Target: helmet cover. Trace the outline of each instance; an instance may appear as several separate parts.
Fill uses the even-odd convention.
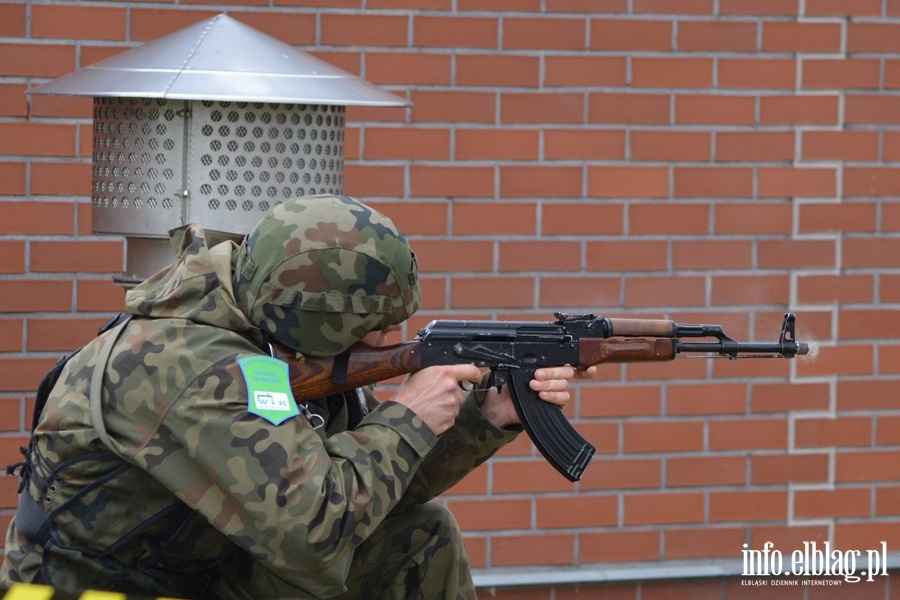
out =
[[[420,297],[416,259],[407,242],[390,219],[355,199],[345,196],[319,195],[291,199],[271,209],[245,239],[238,251],[234,277],[234,296],[252,322],[274,339],[303,354],[315,356],[336,356],[369,333],[406,320],[418,309]]]

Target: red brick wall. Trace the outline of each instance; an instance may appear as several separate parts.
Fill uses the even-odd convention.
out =
[[[100,1],[0,4],[0,413],[0,462],[16,460],[36,382],[60,353],[81,344],[121,303],[123,293],[109,278],[123,267],[120,239],[90,234],[90,100],[26,95],[30,87],[228,9],[230,15],[412,100],[412,109],[348,109],[346,191],[376,203],[408,233],[424,271],[425,303],[407,333],[433,318],[550,319],[555,310],[721,323],[735,339],[772,339],[786,310],[798,312],[799,338],[818,341],[817,355],[795,361],[694,361],[603,368],[599,382],[584,385],[567,412],[599,450],[582,483],[572,486],[543,463],[523,437],[445,497],[465,529],[474,565],[484,568],[739,560],[742,543],[792,549],[806,540],[829,541],[840,549],[900,548],[900,311],[900,0],[454,0],[305,0],[129,3]],[[4,522],[14,506],[14,480],[1,478],[0,503]]]

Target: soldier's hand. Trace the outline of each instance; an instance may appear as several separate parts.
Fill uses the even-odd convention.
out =
[[[463,365],[444,365],[425,368],[411,375],[399,388],[393,400],[406,406],[422,418],[435,434],[439,435],[451,427],[460,411],[460,406],[467,394],[460,385],[463,382],[481,382],[481,371],[473,365]]]

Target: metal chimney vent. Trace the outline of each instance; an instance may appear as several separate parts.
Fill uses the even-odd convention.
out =
[[[247,233],[270,207],[294,196],[324,193],[342,194],[345,109],[346,105],[405,106],[409,103],[222,14],[38,87],[33,93],[94,96],[92,219],[94,232],[126,235],[126,284],[138,282],[174,261],[166,236],[169,229],[193,222],[213,230],[239,234]]]

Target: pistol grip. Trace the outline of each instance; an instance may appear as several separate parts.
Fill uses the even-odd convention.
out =
[[[527,368],[510,368],[509,386],[511,398],[523,427],[537,448],[548,462],[565,477],[573,482],[580,480],[596,449],[580,435],[564,415],[560,407],[541,400],[536,392],[530,389],[529,383],[533,376],[535,369]]]

